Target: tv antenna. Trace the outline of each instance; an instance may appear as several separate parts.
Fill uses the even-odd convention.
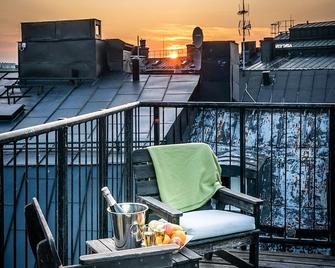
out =
[[[290,15],[290,19],[288,20],[283,20],[277,21],[271,24],[271,33],[274,37],[275,36],[279,34],[288,33],[290,28],[294,26],[294,20]]]
[[[239,21],[238,30],[239,28],[239,34],[242,35],[242,51],[243,71],[245,68],[245,45],[246,35],[250,35],[251,25],[249,18],[249,13],[250,15],[249,8],[249,4],[247,7],[245,4],[245,0],[241,0],[241,4],[239,6],[239,10],[237,14],[242,17],[242,20]]]

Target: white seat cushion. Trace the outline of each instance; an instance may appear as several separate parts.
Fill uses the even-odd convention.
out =
[[[254,217],[249,216],[237,213],[227,211],[215,210],[203,210],[201,211],[196,211],[183,213],[183,215],[180,219],[180,224],[187,233],[188,235],[192,235],[194,236],[192,240],[196,240],[224,235],[232,234],[255,229],[255,221]]]

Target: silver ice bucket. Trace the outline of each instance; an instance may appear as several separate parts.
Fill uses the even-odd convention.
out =
[[[140,247],[143,238],[143,234],[145,222],[145,215],[148,208],[146,205],[138,203],[118,203],[126,213],[117,213],[108,208],[106,209],[111,217],[113,228],[113,234],[115,245],[117,250],[125,249],[129,249],[133,248]]]

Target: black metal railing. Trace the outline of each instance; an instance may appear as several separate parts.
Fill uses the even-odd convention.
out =
[[[138,104],[130,104],[118,108],[101,111],[90,114],[62,120],[26,129],[1,134],[0,151],[1,223],[1,239],[4,267],[33,267],[34,263],[25,231],[24,210],[24,205],[28,203],[33,196],[37,197],[45,214],[57,242],[60,257],[64,263],[76,262],[81,254],[85,252],[85,241],[99,237],[108,237],[108,220],[105,210],[105,205],[100,194],[100,188],[107,184],[120,202],[130,198],[131,185],[126,184],[131,182],[130,174],[123,167],[126,159],[126,155],[130,155],[132,144],[133,133],[131,128],[133,109]]]
[[[37,197],[57,242],[59,253],[64,264],[77,262],[80,255],[85,254],[85,241],[101,237],[111,236],[111,223],[105,211],[105,204],[100,193],[101,186],[108,185],[119,202],[133,200],[135,191],[132,178],[131,153],[134,149],[151,145],[187,142],[207,142],[217,155],[224,169],[233,169],[239,173],[223,180],[237,190],[259,196],[266,201],[262,211],[263,246],[272,248],[274,242],[279,249],[297,246],[313,247],[327,254],[334,247],[335,223],[334,147],[335,135],[335,105],[315,104],[259,104],[237,103],[166,103],[138,102],[16,131],[0,134],[0,217],[1,261],[4,267],[34,267],[34,261],[25,231],[24,206],[33,196]],[[250,161],[254,161],[254,173],[250,172]],[[239,159],[237,168],[232,165]]]

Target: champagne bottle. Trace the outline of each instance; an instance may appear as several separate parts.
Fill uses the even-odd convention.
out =
[[[115,200],[111,194],[109,189],[106,186],[102,188],[101,191],[108,204],[109,208],[110,206],[111,211],[118,213],[125,213],[121,206],[117,204],[116,200]]]

